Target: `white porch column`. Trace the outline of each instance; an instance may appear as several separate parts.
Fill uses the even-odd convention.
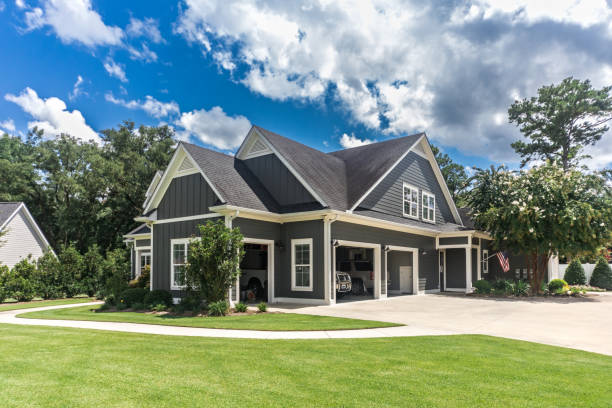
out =
[[[479,240],[479,244],[477,250],[477,261],[476,259],[477,265],[477,279],[480,280],[482,279],[481,275],[482,271],[481,272],[482,264],[482,259],[481,246],[480,244],[481,240]]]
[[[374,279],[375,277],[374,286],[374,299],[381,299],[381,269],[382,263],[381,250],[381,246],[379,245],[373,249],[374,255]]]
[[[332,262],[331,239],[331,220],[326,216],[323,220],[324,233],[323,237],[324,245],[324,291],[325,295],[324,299],[326,304],[331,304],[335,303],[335,296],[332,296],[332,290],[335,290],[335,286],[331,282],[335,282],[334,275],[332,275]]]
[[[468,244],[465,249],[466,251],[466,284],[465,293],[470,293],[472,288],[472,260],[471,255],[472,247],[471,249],[472,240],[471,236],[469,237],[468,238]]]

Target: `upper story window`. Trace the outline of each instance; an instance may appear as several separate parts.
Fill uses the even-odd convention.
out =
[[[405,183],[403,185],[403,215],[409,217],[418,218],[418,189]]]
[[[291,240],[291,258],[292,274],[291,278],[292,288],[293,291],[313,291],[313,259],[312,246],[313,240],[309,238],[307,239],[297,239]]]
[[[422,192],[422,217],[424,221],[435,222],[435,196],[432,194],[426,192]]]

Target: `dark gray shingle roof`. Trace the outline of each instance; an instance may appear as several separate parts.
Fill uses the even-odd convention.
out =
[[[471,229],[475,229],[475,224],[471,216],[471,209],[467,207],[457,209],[461,218],[463,224],[466,228]]]
[[[352,208],[357,201],[364,195],[371,186],[383,176],[386,171],[390,169],[401,156],[424,134],[420,133],[414,135],[392,139],[385,141],[328,153],[344,161],[346,166],[346,184],[349,189],[347,192],[347,209]]]
[[[22,203],[23,202],[0,202],[0,226],[4,224],[8,219],[17,209]]]
[[[145,224],[142,224],[134,229],[125,235],[145,234],[149,234],[151,232],[150,227]]]

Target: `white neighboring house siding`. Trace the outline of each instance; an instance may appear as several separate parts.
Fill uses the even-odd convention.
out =
[[[35,227],[31,225],[24,214],[23,207],[9,222],[4,229],[8,229],[8,233],[0,238],[0,265],[6,265],[11,268],[17,263],[31,254],[34,260],[42,256],[45,252],[46,245],[38,237],[35,231]]]

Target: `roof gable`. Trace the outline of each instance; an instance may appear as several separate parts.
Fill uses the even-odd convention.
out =
[[[0,231],[7,227],[17,214],[21,212],[23,214],[23,218],[29,223],[31,227],[45,247],[55,255],[55,254],[49,243],[38,225],[24,203],[22,202],[6,202],[4,203],[0,203]]]
[[[0,229],[11,219],[19,208],[24,203],[20,202],[0,202]]]

